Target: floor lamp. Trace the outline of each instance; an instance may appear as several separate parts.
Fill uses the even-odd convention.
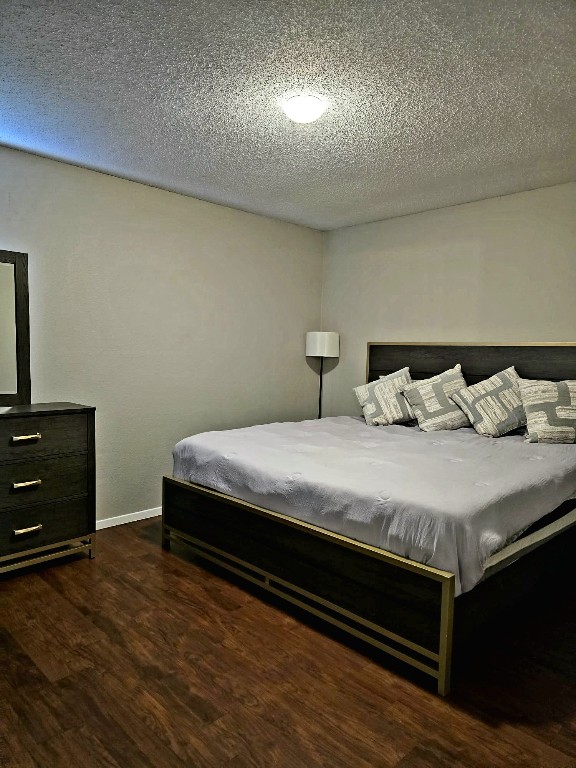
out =
[[[335,332],[308,332],[306,335],[306,357],[320,357],[320,379],[319,390],[318,413],[320,419],[322,415],[323,366],[324,358],[339,358],[339,333]]]

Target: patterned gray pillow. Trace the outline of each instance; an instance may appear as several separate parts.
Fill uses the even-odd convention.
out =
[[[519,379],[520,392],[527,418],[527,440],[531,442],[554,443],[576,443],[576,380],[571,380],[556,382],[540,380]]]
[[[406,422],[414,419],[414,413],[401,392],[412,381],[407,367],[368,384],[354,388],[354,392],[363,410],[364,416],[367,424],[381,426]]]
[[[498,437],[526,424],[526,415],[522,403],[518,381],[519,377],[513,366],[481,382],[470,386],[451,395],[450,399],[459,406],[466,415],[478,433],[490,437]]]
[[[420,428],[424,431],[452,430],[471,425],[469,420],[460,408],[448,398],[453,394],[466,387],[466,383],[461,373],[461,365],[457,363],[455,367],[431,378],[414,382],[402,392],[413,408]]]

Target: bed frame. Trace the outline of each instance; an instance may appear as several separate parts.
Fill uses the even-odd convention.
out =
[[[462,596],[454,598],[454,575],[206,488],[171,477],[163,477],[162,547],[169,550],[172,538],[186,542],[199,557],[223,567],[436,679],[439,694],[447,695],[450,689],[453,636],[462,641],[471,636],[486,618],[503,610],[534,588],[536,577],[546,571],[576,545],[576,502],[565,504],[556,516],[565,520],[563,529],[556,522],[530,534],[526,555],[518,544],[500,552],[492,565],[490,577]],[[508,345],[457,343],[368,343],[367,382],[409,365],[413,379],[428,378],[460,362],[467,381],[470,385],[514,364],[521,377],[557,380],[576,379],[576,343],[542,343]]]

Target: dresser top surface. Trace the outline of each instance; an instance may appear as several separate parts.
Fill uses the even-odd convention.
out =
[[[43,403],[27,404],[5,407],[0,407],[0,418],[15,416],[34,416],[51,414],[74,413],[94,411],[95,407],[72,403],[64,402],[53,402],[49,403]]]

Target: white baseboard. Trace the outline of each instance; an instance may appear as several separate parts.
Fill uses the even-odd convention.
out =
[[[157,507],[123,515],[99,520],[96,521],[96,529],[98,530],[133,522],[161,515],[162,509],[161,507]]]

